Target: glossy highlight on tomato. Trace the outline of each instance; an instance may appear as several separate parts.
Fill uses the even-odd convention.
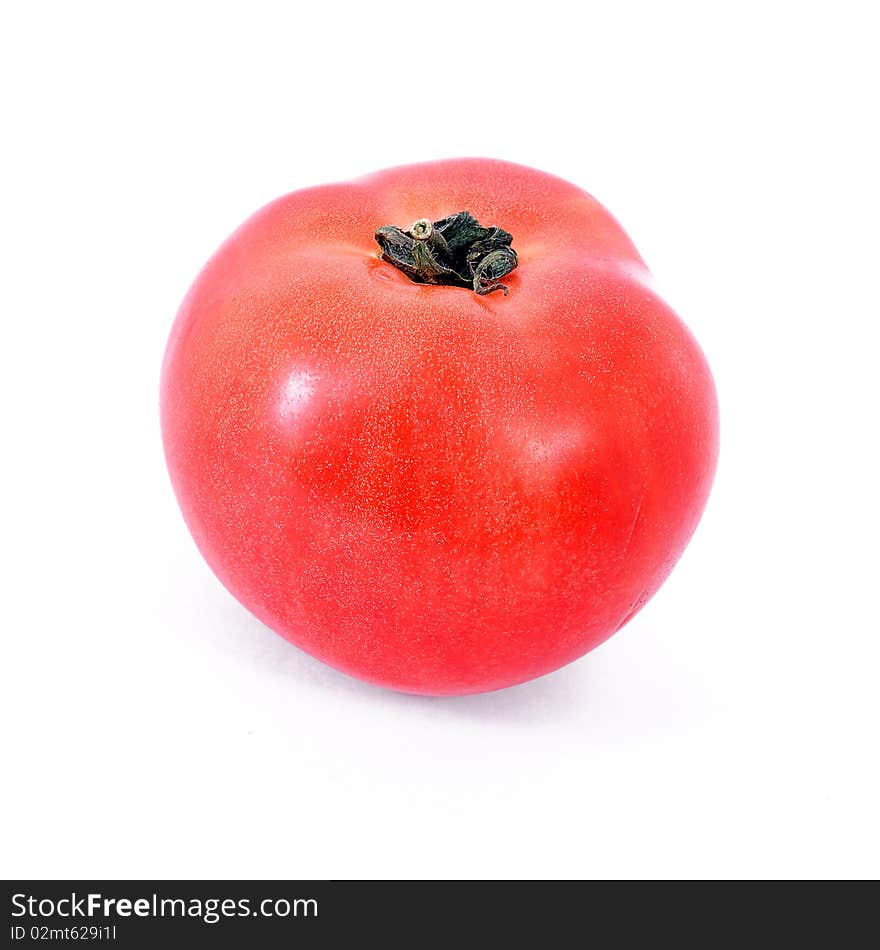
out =
[[[202,554],[228,590],[263,622],[304,650],[344,672],[397,690],[436,695],[490,691],[538,677],[576,659],[617,631],[646,603],[672,569],[696,527],[710,490],[718,449],[717,404],[709,368],[691,333],[659,296],[644,263],[620,226],[596,200],[570,183],[539,171],[496,160],[462,159],[399,167],[347,183],[310,188],[278,199],[251,217],[221,246],[199,275],[180,308],[167,348],[161,383],[162,430],[169,471],[184,517]],[[503,277],[508,293],[417,283],[378,253],[378,229],[438,221],[463,210],[511,234],[518,265]]]

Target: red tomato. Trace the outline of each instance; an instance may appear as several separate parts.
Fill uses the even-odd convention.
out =
[[[696,527],[710,488],[717,456],[717,405],[710,371],[692,335],[655,291],[646,267],[623,230],[594,198],[561,179],[524,167],[492,160],[462,159],[391,169],[360,180],[299,191],[273,202],[242,225],[210,259],[182,304],[169,341],[162,375],[162,422],[167,461],[180,505],[197,545],[224,585],[261,620],[301,648],[344,672],[397,690],[426,694],[458,694],[498,689],[547,673],[579,657],[618,630],[644,605],[669,573]],[[511,233],[519,267],[502,279],[510,292],[479,295],[467,287],[421,285],[378,256],[377,228],[439,218],[464,210]]]

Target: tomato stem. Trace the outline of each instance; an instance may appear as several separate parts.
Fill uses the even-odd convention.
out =
[[[433,222],[426,218],[418,219],[407,231],[395,226],[383,226],[376,231],[375,238],[381,249],[379,257],[395,266],[416,283],[465,287],[482,296],[500,289],[506,296],[509,288],[499,280],[518,266],[517,252],[512,248],[512,235],[498,227],[483,227],[467,210]]]

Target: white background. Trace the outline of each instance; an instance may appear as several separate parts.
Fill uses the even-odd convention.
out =
[[[866,3],[541,3],[15,4],[1,24],[2,151],[3,685],[2,873],[6,876],[215,877],[876,876],[880,871],[878,821],[877,419],[878,307],[877,50]],[[444,700],[405,697],[362,684],[324,667],[261,626],[216,581],[190,542],[165,473],[157,419],[158,374],[164,345],[179,299],[216,245],[251,212],[280,193],[401,163],[460,154],[507,158],[560,174],[594,193],[624,223],[666,294],[700,339],[716,375],[722,410],[722,456],[714,494],[693,543],[664,589],[627,629],[581,661],[549,677],[496,694]]]

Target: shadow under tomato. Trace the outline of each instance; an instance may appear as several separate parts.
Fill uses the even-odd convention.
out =
[[[519,728],[554,726],[578,735],[598,731],[606,738],[637,741],[697,727],[711,714],[712,698],[690,670],[682,668],[660,632],[636,620],[610,641],[566,667],[526,683],[493,692],[460,696],[434,697],[405,694],[364,682],[333,669],[282,638],[247,611],[214,580],[206,575],[198,606],[185,625],[204,646],[266,675],[288,681],[292,690],[306,688],[351,697],[377,708],[398,708],[404,716],[407,710],[434,718],[503,724]]]

